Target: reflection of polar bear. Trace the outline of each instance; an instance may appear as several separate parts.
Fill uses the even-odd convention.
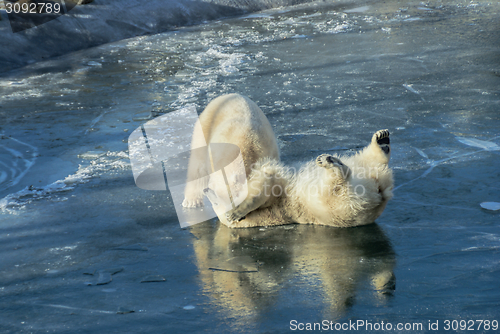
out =
[[[387,302],[395,289],[396,279],[393,271],[396,261],[390,241],[381,228],[376,224],[350,229],[340,229],[327,226],[280,226],[263,229],[231,229],[217,223],[192,226],[189,231],[194,235],[193,248],[203,290],[218,305],[228,312],[220,315],[225,318],[240,319],[247,323],[251,322],[249,316],[273,316],[275,311],[280,314],[285,310],[290,313],[291,319],[302,308],[324,308],[326,316],[334,320],[342,318],[359,297],[364,305],[372,303],[378,306]],[[287,306],[291,294],[295,306]],[[315,297],[311,298],[313,292]]]
[[[220,97],[210,103],[199,118],[208,143],[231,143],[240,147],[248,177],[248,196],[236,207],[226,213],[227,204],[221,205],[221,191],[227,191],[226,187],[209,184],[204,191],[211,202],[221,222],[230,227],[248,227],[278,225],[294,222],[305,224],[317,224],[344,227],[363,225],[371,223],[381,214],[392,195],[393,181],[392,172],[388,165],[390,154],[389,132],[382,129],[373,135],[370,145],[351,157],[341,157],[324,154],[319,156],[315,161],[306,163],[297,173],[279,162],[275,138],[269,123],[260,109],[252,102],[246,98],[234,94]],[[184,206],[195,206],[202,200],[200,191],[206,184],[200,185],[195,191],[187,186]],[[188,175],[197,169],[192,166],[201,166],[192,155]],[[228,175],[227,179],[230,186],[243,181]],[[195,130],[193,141],[194,149],[197,134]]]

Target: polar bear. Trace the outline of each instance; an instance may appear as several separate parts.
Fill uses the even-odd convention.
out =
[[[370,144],[352,156],[320,155],[313,161],[307,163],[296,171],[281,163],[275,137],[269,122],[258,106],[247,98],[237,94],[233,94],[220,97],[211,102],[200,116],[200,121],[207,143],[229,143],[237,145],[241,149],[247,180],[238,179],[229,173],[226,184],[207,182],[194,186],[186,185],[184,207],[198,206],[202,201],[202,193],[208,197],[220,221],[229,227],[236,228],[279,225],[291,223],[327,225],[338,227],[351,227],[372,223],[384,210],[388,201],[392,198],[393,180],[392,170],[388,166],[391,152],[389,134],[389,130],[380,130],[373,134]],[[244,199],[240,199],[228,212],[228,204],[223,202],[221,195],[229,188],[242,189],[235,185],[244,183],[247,190]],[[188,170],[188,177],[193,177],[203,164],[192,154]],[[195,142],[200,136],[200,131],[195,131],[193,138],[193,147],[197,147]],[[234,194],[232,198],[238,198],[239,194]]]
[[[230,156],[234,156],[233,152],[213,152],[208,158],[205,150],[197,150],[195,149],[216,143],[234,144],[239,148],[243,161],[244,171],[237,170],[233,163],[233,170],[226,170],[227,182],[231,184],[232,194],[233,199],[242,196],[246,197],[246,193],[240,191],[246,184],[246,177],[252,173],[252,168],[260,159],[267,158],[279,162],[279,151],[276,139],[270,123],[260,108],[248,98],[237,94],[227,94],[219,97],[211,101],[200,115],[193,132],[191,147],[191,154],[188,167],[187,179],[182,206],[186,208],[191,208],[203,206],[204,191],[209,186],[210,191],[218,194],[219,202],[222,197],[221,193],[227,193],[227,188],[225,183],[216,182],[215,178],[207,178],[202,176],[210,175],[215,165],[227,166],[228,161],[223,161]],[[218,215],[217,209],[225,206],[220,203],[216,206],[213,200],[214,208]]]

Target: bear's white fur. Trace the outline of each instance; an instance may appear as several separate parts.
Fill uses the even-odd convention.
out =
[[[279,161],[279,150],[272,127],[261,109],[252,100],[237,94],[227,94],[219,97],[211,101],[200,115],[194,129],[191,146],[192,152],[189,163],[185,195],[182,205],[187,208],[203,206],[203,191],[208,187],[222,198],[221,193],[227,193],[226,184],[222,182],[216,182],[214,178],[210,178],[210,186],[208,179],[202,176],[211,174],[213,165],[226,166],[229,161],[222,161],[228,156],[217,152],[212,152],[211,158],[219,159],[214,161],[206,157],[205,151],[193,150],[213,143],[225,143],[234,144],[240,149],[244,165],[244,171],[238,170],[238,164],[232,164],[225,171],[232,190],[237,192],[232,194],[234,199],[240,196],[238,192],[246,183],[246,178],[240,179],[241,175],[250,175],[254,164],[263,157]],[[214,209],[220,208],[224,205],[219,203]]]
[[[242,171],[232,170],[226,171],[227,183],[207,181],[196,183],[191,182],[186,186],[183,207],[193,207],[201,205],[203,193],[209,198],[218,217],[223,224],[235,228],[279,225],[291,223],[316,224],[344,227],[363,225],[371,223],[381,214],[392,195],[393,181],[392,171],[388,166],[390,155],[389,132],[385,130],[377,131],[372,137],[371,143],[355,155],[342,157],[325,154],[321,155],[314,161],[306,163],[299,171],[295,171],[279,162],[279,154],[274,133],[266,117],[257,105],[247,98],[237,94],[232,94],[219,97],[211,102],[200,116],[201,131],[199,126],[194,130],[192,148],[199,147],[203,134],[207,144],[216,143],[226,143],[235,144],[240,148],[244,164],[247,180],[238,178]],[[188,171],[188,179],[194,180],[200,169],[206,168],[207,163],[192,154]],[[221,200],[229,189],[243,189],[242,185],[247,186],[248,192],[244,198],[238,191],[232,194],[233,209],[228,212],[229,205]],[[218,162],[211,161],[212,166]]]

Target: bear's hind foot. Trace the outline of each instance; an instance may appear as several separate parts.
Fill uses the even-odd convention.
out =
[[[386,129],[384,130],[380,130],[375,133],[372,138],[372,142],[375,142],[387,156],[390,152],[390,137],[389,139],[390,134],[388,130]]]
[[[316,164],[321,167],[330,169],[334,170],[336,169],[340,169],[342,173],[343,178],[346,179],[350,176],[351,172],[350,168],[344,164],[341,160],[329,154],[323,154],[319,156],[318,156],[316,160]]]
[[[341,168],[344,164],[337,158],[329,154],[323,154],[319,156],[318,156],[316,160],[317,165],[321,167],[328,168]]]

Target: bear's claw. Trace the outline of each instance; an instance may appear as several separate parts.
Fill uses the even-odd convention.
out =
[[[202,207],[204,206],[203,199],[201,198],[193,198],[191,199],[185,198],[182,203],[182,206],[185,208],[195,208]]]
[[[242,216],[233,211],[232,213],[226,213],[226,218],[229,223],[232,224],[236,222],[238,222],[246,218],[246,216]]]
[[[380,130],[375,133],[374,136],[378,144],[389,144],[390,142],[389,137],[390,135],[389,130],[385,129],[386,130]]]

